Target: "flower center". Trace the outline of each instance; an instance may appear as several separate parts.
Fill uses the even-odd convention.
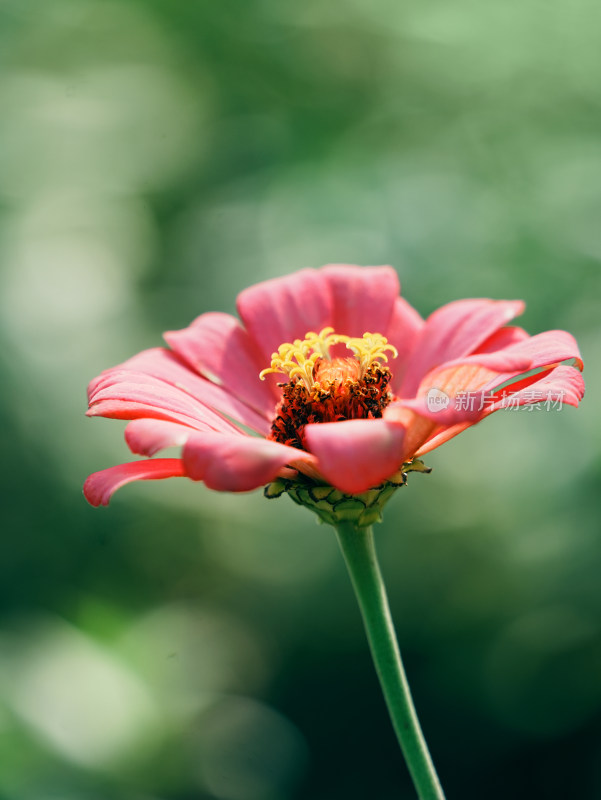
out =
[[[268,438],[304,450],[304,428],[306,424],[368,418],[379,418],[392,399],[387,387],[391,377],[389,369],[381,364],[381,360],[388,362],[387,352],[397,357],[397,350],[380,334],[366,333],[360,338],[336,334],[333,328],[324,328],[320,333],[308,332],[304,339],[282,344],[272,356],[271,365],[260,373],[261,380],[268,373],[281,373],[288,376],[288,382],[280,383],[283,394]],[[353,356],[331,356],[330,348],[343,343]]]

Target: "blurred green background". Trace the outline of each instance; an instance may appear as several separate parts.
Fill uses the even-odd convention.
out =
[[[463,295],[526,299],[528,308],[521,323],[532,333],[559,326],[575,333],[583,350],[589,396],[580,410],[502,412],[428,456],[431,476],[414,476],[389,506],[377,537],[402,649],[419,713],[449,800],[601,799],[601,642],[600,429],[596,410],[600,368],[601,154],[601,8],[595,0],[510,1],[274,0],[0,0],[0,348],[3,452],[0,557],[0,799],[5,800],[313,800],[413,798],[371,664],[355,603],[332,532],[285,498],[268,502],[260,494],[225,496],[176,480],[127,487],[106,510],[87,507],[80,486],[88,473],[128,459],[120,422],[85,419],[85,384],[102,370],[160,342],[162,330],[180,328],[206,310],[233,311],[236,293],[254,281],[329,262],[395,265],[406,297],[424,314]]]

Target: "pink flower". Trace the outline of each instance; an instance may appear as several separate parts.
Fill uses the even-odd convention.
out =
[[[89,415],[130,420],[124,433],[131,452],[148,457],[167,447],[182,446],[181,457],[138,460],[91,474],[85,484],[84,493],[91,505],[107,504],[114,491],[130,481],[186,476],[219,491],[249,491],[284,476],[328,484],[347,494],[361,493],[399,474],[402,465],[438,446],[500,408],[544,401],[577,405],[583,395],[582,362],[575,339],[566,332],[557,330],[529,336],[523,329],[506,325],[525,308],[523,302],[470,299],[451,302],[425,319],[400,296],[397,274],[392,268],[331,265],[318,270],[307,269],[253,286],[240,293],[237,306],[241,321],[225,313],[204,313],[185,329],[164,334],[169,347],[150,349],[103,373],[89,384]]]

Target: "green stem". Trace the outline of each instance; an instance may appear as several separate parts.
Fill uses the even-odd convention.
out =
[[[444,800],[444,795],[428,750],[416,713],[399,651],[385,588],[377,559],[372,528],[357,528],[351,523],[339,523],[336,527],[339,542],[352,582],[362,615],[373,659],[394,728],[420,800]]]

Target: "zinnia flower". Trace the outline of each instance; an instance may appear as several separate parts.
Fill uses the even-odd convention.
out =
[[[320,502],[335,490],[336,501],[403,483],[406,472],[422,466],[416,459],[510,402],[513,407],[549,399],[576,406],[583,395],[582,362],[576,342],[569,333],[557,330],[530,336],[521,328],[506,325],[525,308],[521,301],[469,299],[450,302],[424,319],[399,293],[398,275],[392,268],[331,265],[318,270],[309,269],[254,285],[239,294],[237,308],[241,321],[225,313],[204,313],[185,329],[164,334],[169,348],[148,349],[90,382],[88,415],[130,420],[124,432],[132,453],[150,457],[166,447],[182,446],[181,457],[137,460],[94,473],[85,482],[84,493],[91,505],[107,504],[114,491],[130,481],[181,476],[204,482],[211,489],[238,493],[273,483],[281,490],[305,487],[318,513]]]

